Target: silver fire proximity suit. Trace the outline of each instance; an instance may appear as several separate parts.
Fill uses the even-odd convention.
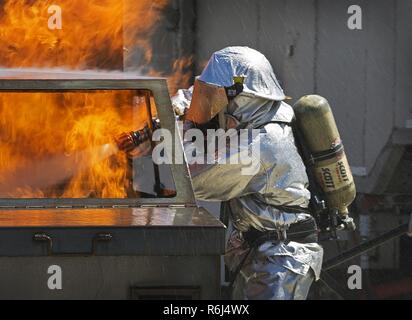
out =
[[[305,209],[309,202],[308,180],[304,165],[296,147],[291,125],[294,116],[293,109],[283,101],[285,97],[269,62],[261,53],[246,47],[229,47],[213,54],[198,80],[215,86],[228,87],[232,85],[234,76],[244,76],[245,80],[242,92],[229,102],[225,110],[226,114],[237,120],[236,129],[259,130],[257,135],[250,139],[247,151],[252,152],[254,144],[259,144],[259,154],[253,156],[254,174],[246,174],[242,171],[245,165],[219,161],[209,164],[190,166],[193,185],[197,200],[223,201],[225,210],[230,214],[231,233],[228,240],[225,261],[228,268],[233,272],[242,264],[233,285],[233,299],[306,299],[310,287],[313,281],[319,279],[322,262],[323,250],[316,242],[303,243],[287,240],[268,240],[252,248],[244,238],[244,234],[252,228],[259,231],[277,231],[281,234],[295,224],[308,220],[310,216]],[[176,109],[189,104],[192,97],[192,90],[182,90],[172,101]],[[218,153],[220,157],[233,156],[233,152],[229,153]],[[289,211],[290,206],[296,209]]]

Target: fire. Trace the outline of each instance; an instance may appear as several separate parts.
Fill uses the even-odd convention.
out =
[[[183,88],[188,88],[191,81],[192,76],[192,72],[190,69],[193,64],[193,56],[183,57],[174,61],[173,66],[173,73],[168,78],[168,85],[170,93],[176,93],[178,89]]]
[[[119,198],[128,197],[125,182],[127,171],[127,160],[124,154],[114,152],[110,146],[114,136],[124,131],[140,129],[147,116],[133,106],[134,93],[126,91],[99,91],[101,92],[19,93],[0,93],[0,197],[27,197],[31,198],[54,197],[102,197]],[[162,12],[170,0],[4,0],[0,9],[0,67],[11,68],[56,68],[74,70],[124,70],[127,61],[139,52],[140,60],[135,70],[146,70],[151,76],[166,76],[163,72],[155,69],[151,64],[153,55],[151,41],[156,26],[162,18]],[[172,75],[168,75],[171,93],[181,86],[186,87],[191,75],[189,68],[192,63],[191,58],[183,57],[174,62]],[[61,10],[61,29],[50,28],[50,20],[53,13],[48,9],[57,5]]]
[[[128,168],[126,154],[116,151],[113,138],[120,133],[143,127],[148,120],[144,98],[136,99],[134,91],[117,91],[38,93],[4,92],[0,94],[0,197],[39,198],[47,197],[70,198],[96,197],[111,198],[124,198],[128,196],[127,181],[126,176]]]
[[[151,57],[150,37],[154,27],[161,17],[159,11],[167,5],[168,0],[61,0],[57,1],[45,0],[32,1],[24,0],[4,0],[2,11],[0,11],[0,66],[7,67],[67,67],[73,69],[123,69],[123,56],[126,49],[125,42],[141,48],[145,58],[141,63],[150,63]],[[50,29],[49,19],[53,16],[48,9],[55,4],[61,8],[62,29]]]
[[[33,67],[40,68],[46,68],[57,67],[80,70],[96,69],[101,70],[124,70],[126,63],[129,70],[145,70],[145,75],[154,76],[168,76],[170,90],[172,94],[180,87],[187,87],[192,74],[190,68],[193,62],[191,57],[183,57],[171,62],[172,68],[172,74],[166,74],[152,66],[153,50],[151,46],[151,41],[157,26],[163,17],[162,12],[168,4],[169,0],[52,0],[4,0],[2,10],[0,14],[0,67],[19,68]],[[49,20],[54,16],[48,9],[57,5],[61,8],[62,29],[50,29]]]

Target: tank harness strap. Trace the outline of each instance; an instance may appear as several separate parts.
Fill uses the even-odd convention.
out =
[[[334,146],[330,149],[314,153],[312,153],[310,157],[310,161],[313,163],[319,161],[331,159],[337,156],[338,155],[343,154],[344,150],[344,146],[343,146],[342,142],[341,142]]]
[[[289,213],[304,213],[311,214],[311,212],[308,208],[304,208],[299,206],[278,205],[272,205],[270,206],[280,211],[283,211]]]
[[[262,231],[252,228],[250,228],[247,232],[243,232],[242,235],[245,240],[251,248],[258,246],[268,241],[295,241],[304,243],[308,243],[317,242],[317,238],[318,230],[317,225],[315,220],[312,216],[307,219],[290,225],[284,234],[278,230]]]

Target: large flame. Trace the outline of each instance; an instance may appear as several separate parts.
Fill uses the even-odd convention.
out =
[[[161,17],[159,10],[165,7],[168,1],[164,0],[61,0],[57,1],[45,0],[30,1],[26,0],[4,0],[2,11],[0,11],[0,65],[7,67],[67,67],[75,69],[123,69],[124,44],[125,41],[141,48],[145,58],[142,63],[150,63],[152,53],[150,45],[150,38],[153,28]],[[55,23],[50,25],[49,20],[53,22],[55,11],[48,11],[56,5],[61,8],[61,29],[54,29]]]
[[[0,93],[0,197],[127,197],[127,189],[125,185],[127,170],[127,160],[124,154],[114,153],[109,144],[114,136],[122,132],[141,128],[146,116],[138,113],[133,105],[133,93],[126,91],[79,92],[53,93]],[[166,76],[151,66],[152,58],[151,38],[156,25],[161,19],[161,11],[168,4],[167,0],[4,0],[0,9],[0,67],[13,68],[62,68],[76,70],[102,69],[107,70],[123,70],[126,58],[140,50],[139,63],[144,65],[151,75]],[[180,86],[186,86],[191,74],[185,71],[191,63],[191,58],[183,58],[174,62],[169,84],[172,93]],[[50,7],[56,5],[61,7],[62,29],[50,28],[50,19],[55,13]]]
[[[126,67],[130,70],[145,70],[145,75],[156,76],[166,76],[169,80],[169,87],[172,94],[180,87],[187,87],[192,74],[191,66],[192,62],[192,57],[183,57],[171,62],[172,68],[172,73],[168,74],[152,65],[153,52],[151,41],[157,26],[163,18],[162,12],[168,4],[170,0],[58,0],[3,0],[3,6],[0,10],[0,67],[60,67],[79,70],[91,69],[108,70],[122,70]],[[50,28],[50,21],[54,21],[55,11],[48,10],[57,4],[61,10],[61,29]]]
[[[123,198],[127,197],[127,160],[125,154],[115,149],[114,137],[120,133],[144,126],[148,119],[144,98],[136,98],[133,91],[113,91],[48,93],[23,93],[9,92],[0,94],[0,197],[70,197],[79,198],[86,197]]]

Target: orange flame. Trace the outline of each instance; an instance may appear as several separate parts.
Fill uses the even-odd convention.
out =
[[[122,132],[142,127],[147,121],[145,110],[144,99],[136,99],[133,91],[114,91],[45,93],[27,93],[3,92],[0,97],[0,197],[68,197],[80,198],[85,197],[126,198],[128,192],[126,183],[127,161],[125,154],[118,152],[108,145],[113,142],[113,137]]]
[[[111,141],[113,137],[123,131],[141,129],[146,116],[138,113],[133,105],[133,93],[126,91],[102,91],[96,92],[28,93],[0,93],[0,197],[99,197],[122,198],[127,197],[125,178],[127,171],[127,158],[119,153],[103,157],[101,147]],[[153,54],[150,41],[156,26],[162,17],[161,12],[170,1],[163,0],[3,0],[0,10],[0,67],[15,68],[53,68],[58,67],[80,70],[92,69],[123,70],[126,60],[137,51],[141,52],[140,63],[151,70],[149,75],[164,75],[150,66]],[[175,92],[179,84],[186,86],[190,78],[188,67],[193,62],[188,57],[176,60],[169,83],[171,92]],[[48,9],[55,4],[61,8],[62,29],[51,29],[49,21],[57,13]],[[61,185],[50,185],[44,172],[58,166],[57,161],[66,173],[52,171],[49,176],[61,176]],[[33,163],[37,163],[37,171],[32,169]],[[32,183],[23,183],[29,176]]]
[[[28,93],[9,92],[0,94],[0,197],[72,197],[77,198],[88,197],[121,198],[127,197],[126,175],[127,171],[127,159],[123,153],[110,151],[107,155],[103,153],[117,134],[143,126],[147,120],[144,116],[144,99],[138,100],[139,104],[133,107],[134,93],[130,91],[100,91],[96,92]],[[138,107],[139,120],[135,117],[136,111]]]
[[[168,0],[87,0],[61,0],[57,1],[45,0],[38,1],[18,0],[5,0],[0,15],[0,65],[7,67],[68,67],[74,69],[123,69],[124,41],[141,48],[145,57],[144,63],[149,63],[151,59],[150,38],[153,28],[161,17],[160,10],[166,6]],[[55,18],[55,12],[48,9],[55,4],[61,8],[61,29],[50,28],[49,20]]]
[[[146,66],[147,75],[154,76],[165,76],[169,78],[170,93],[175,93],[178,87],[187,87],[191,76],[192,57],[183,57],[174,61],[172,74],[166,74],[150,66],[153,56],[151,41],[156,27],[162,19],[162,12],[170,0],[55,0],[4,0],[3,9],[0,13],[0,66],[17,68],[28,67],[60,67],[79,70],[93,69],[106,70],[123,70],[126,64],[136,64],[132,69],[140,69]],[[56,15],[55,11],[48,10],[57,4],[61,10],[61,29],[50,29],[50,23]]]

